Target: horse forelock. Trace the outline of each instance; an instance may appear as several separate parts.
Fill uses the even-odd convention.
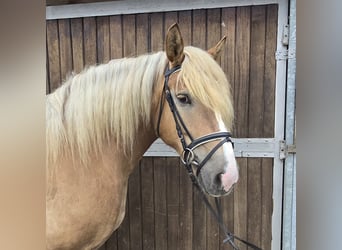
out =
[[[89,152],[99,155],[103,146],[115,141],[125,153],[129,156],[133,147],[135,136],[139,127],[149,123],[154,83],[160,81],[167,63],[165,53],[159,52],[154,54],[140,56],[136,58],[126,58],[113,60],[106,64],[89,67],[79,74],[71,76],[64,84],[53,93],[47,96],[46,110],[47,114],[46,128],[47,146],[47,162],[54,162],[64,154],[68,154],[82,163],[87,164],[89,160]]]
[[[225,74],[219,65],[207,52],[195,47],[189,46],[184,49],[185,56],[179,76],[178,80],[184,84],[192,96],[205,106],[214,111],[217,116],[221,117],[227,129],[231,130],[233,122],[234,114],[231,92],[231,87],[227,79]]]

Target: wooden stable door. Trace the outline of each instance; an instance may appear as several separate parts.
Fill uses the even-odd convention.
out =
[[[47,20],[47,94],[58,87],[72,71],[78,73],[88,65],[103,63],[115,58],[128,57],[155,51],[163,50],[164,39],[167,28],[174,22],[178,22],[186,45],[193,45],[206,50],[217,43],[223,35],[227,35],[227,41],[220,63],[231,84],[234,97],[235,119],[233,134],[235,138],[274,138],[276,63],[275,56],[277,35],[278,5],[261,5],[249,6],[150,13]],[[208,249],[232,249],[229,245],[222,245],[223,238],[218,226],[194,189],[179,159],[175,157],[144,157],[129,179],[128,195],[125,219],[120,227],[105,244],[101,249],[114,250],[125,250]],[[233,193],[226,197],[222,198],[223,216],[228,228],[240,237],[248,240],[266,250],[271,249],[272,229],[272,204],[273,158],[237,158],[240,169],[240,180]],[[247,247],[238,244],[243,250]]]

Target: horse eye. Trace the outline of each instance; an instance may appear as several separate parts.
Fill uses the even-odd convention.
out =
[[[177,94],[177,99],[178,99],[180,103],[185,104],[191,104],[191,101],[188,95],[184,94],[179,94],[178,96]]]

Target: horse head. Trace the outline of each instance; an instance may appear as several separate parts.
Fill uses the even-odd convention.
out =
[[[228,194],[238,179],[238,169],[229,132],[233,121],[233,109],[229,83],[222,69],[216,61],[225,42],[225,37],[215,46],[207,51],[192,47],[184,47],[183,40],[178,25],[174,23],[167,32],[165,47],[168,63],[165,73],[164,84],[160,84],[158,90],[160,94],[156,107],[155,126],[158,136],[167,144],[174,148],[181,156],[182,160],[189,168],[189,172],[193,173],[199,184],[204,191],[212,196],[220,196]]]

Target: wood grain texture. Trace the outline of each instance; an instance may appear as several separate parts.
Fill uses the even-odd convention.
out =
[[[125,216],[123,221],[120,226],[117,230],[117,249],[120,250],[127,250],[131,249],[130,247],[131,243],[130,236],[130,227],[129,208],[129,196],[128,199],[126,202]],[[126,193],[129,193],[129,188],[131,187],[128,187],[128,192]]]
[[[261,191],[262,195],[261,212],[261,242],[259,246],[263,249],[271,249],[272,233],[272,223],[273,201],[272,195],[273,193],[273,159],[267,159],[265,158],[261,160],[262,167],[261,178]]]
[[[192,11],[181,11],[179,12],[178,13],[178,17],[179,25],[181,26],[181,30],[184,43],[185,46],[191,45],[192,39]]]
[[[163,17],[163,13],[152,13],[150,16],[150,23],[151,29],[150,27],[151,32],[150,36],[151,48],[151,52],[155,52],[159,51],[164,50],[164,43],[163,43],[165,35],[164,34]]]
[[[129,178],[128,200],[129,204],[129,208],[130,228],[129,226],[130,234],[130,249],[142,249],[142,226],[141,219],[142,215],[141,210],[142,210],[141,205],[141,185],[140,166],[136,166]]]
[[[266,11],[266,21],[265,54],[264,91],[264,108],[263,113],[264,117],[263,130],[263,136],[268,137],[273,137],[274,135],[275,94],[276,70],[276,63],[274,55],[276,50],[278,7],[277,5],[268,5]],[[261,249],[271,249],[272,233],[272,223],[273,201],[272,195],[273,191],[273,159],[262,159],[262,174],[261,172],[262,180],[261,185],[262,193],[261,236]]]
[[[108,15],[103,17],[98,17],[96,18],[97,32],[97,59],[98,63],[107,63],[110,59],[110,40],[109,23],[109,19]]]
[[[247,239],[247,212],[248,208],[247,203],[247,186],[248,180],[247,158],[238,158],[237,162],[239,166],[239,180],[234,189],[234,234],[243,239]],[[245,250],[248,248],[243,244],[237,241],[237,245],[241,250]]]
[[[95,65],[97,62],[96,33],[96,21],[95,17],[85,17],[87,18],[83,18],[84,36],[84,62],[85,66],[88,66]]]
[[[123,49],[122,30],[122,16],[110,16],[109,24],[110,34],[110,47],[111,59],[115,59],[124,57],[123,56]]]
[[[236,8],[223,8],[221,15],[221,32],[222,36],[226,35],[226,41],[223,52],[221,58],[221,66],[224,71],[231,86],[232,95],[234,94],[235,86],[235,82],[234,78],[235,74],[235,41],[236,19]],[[233,123],[232,131],[233,135],[235,132],[235,127]],[[233,106],[236,107],[235,101],[237,100],[233,99]]]
[[[116,230],[109,238],[106,242],[105,244],[106,250],[117,250],[118,248],[118,238],[117,240],[118,234]]]
[[[236,101],[235,109],[235,113],[236,137],[247,137],[248,131],[248,106],[249,98],[248,100],[249,82],[249,67],[250,45],[250,7],[242,7],[237,9],[236,24],[236,28],[235,67],[235,81],[234,98]]]
[[[66,19],[61,19],[63,20],[58,20],[59,39],[60,55],[60,63],[61,79],[63,83],[71,74],[72,72],[72,59],[73,61],[71,50],[70,28],[70,20]]]
[[[166,159],[163,157],[156,157],[153,162],[154,164],[154,190],[155,204],[154,202],[155,208],[155,249],[167,249],[167,229],[168,231],[167,224],[167,201],[166,194],[167,196],[166,187],[166,171],[165,167]]]
[[[236,137],[246,137],[248,134],[248,106],[249,100],[248,96],[249,86],[249,70],[250,61],[249,63],[250,51],[250,7],[237,8],[236,15],[236,35],[235,58],[235,84],[234,95],[235,103]],[[234,232],[242,238],[247,239],[247,212],[248,208],[247,199],[247,175],[248,171],[247,166],[247,159],[238,159],[238,164],[240,168],[240,177],[234,193]],[[238,245],[242,250],[247,248],[238,242]]]
[[[136,42],[135,23],[135,15],[125,15],[122,20],[123,30],[122,37],[123,35],[123,49],[124,57],[131,57],[136,56]]]
[[[277,33],[278,5],[268,5],[267,8],[266,31],[266,45],[265,55],[264,90],[264,122],[263,128],[265,137],[274,137],[275,105],[275,94],[276,72],[276,64],[275,55],[277,43]]]
[[[71,39],[72,47],[73,67],[73,71],[76,73],[80,73],[84,68],[84,57],[83,50],[84,52],[83,39],[83,29],[82,18],[74,18],[76,19],[71,19]]]
[[[167,232],[168,250],[175,250],[183,248],[179,243],[179,205],[180,205],[179,201],[180,188],[179,181],[180,181],[179,177],[179,173],[180,168],[179,163],[179,158],[174,157],[166,158],[166,173],[167,177],[166,181],[167,199],[167,225],[168,227]]]
[[[249,118],[248,137],[263,137],[263,102],[261,101],[264,97],[263,85],[264,79],[264,62],[265,40],[265,23],[266,13],[265,6],[253,6],[251,10],[251,37],[250,76],[249,103]],[[261,159],[249,158],[248,163],[248,240],[259,246],[261,242],[261,200],[262,196],[261,189]]]
[[[48,87],[50,93],[51,92],[57,88],[61,84],[60,65],[59,46],[58,25],[58,21],[56,20],[47,20],[46,23],[46,28],[47,50],[47,56],[48,66],[47,73],[48,71],[49,89]]]
[[[142,229],[143,245],[143,249],[148,249],[155,250],[154,234],[155,230],[154,201],[154,177],[153,158],[149,157],[143,159],[141,163],[141,182],[142,204]]]
[[[137,55],[139,55],[147,53],[149,50],[149,23],[148,14],[139,14],[137,15],[136,16],[136,51]]]

